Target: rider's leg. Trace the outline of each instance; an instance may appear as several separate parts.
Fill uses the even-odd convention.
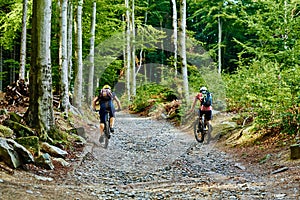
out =
[[[210,129],[211,127],[212,113],[211,109],[210,111],[207,111],[206,116],[206,120],[205,118],[207,128]]]
[[[105,104],[101,104],[101,107],[99,112],[100,118],[100,127],[99,125],[100,131],[100,136],[99,141],[100,143],[103,142],[104,131],[105,123],[104,125],[105,121],[105,112],[106,108]]]
[[[100,135],[103,135],[104,134],[104,130],[105,124],[104,123],[100,123]]]
[[[114,129],[115,119],[115,108],[113,104],[112,104],[110,108],[110,130],[113,134],[114,133]]]
[[[100,123],[99,129],[100,127],[100,133],[99,142],[102,143],[103,142],[104,134],[104,125],[105,127],[104,123]]]
[[[114,127],[115,119],[115,117],[111,117],[110,120],[110,127]]]
[[[205,128],[203,129],[208,130],[209,129],[211,121],[209,120],[205,120]]]

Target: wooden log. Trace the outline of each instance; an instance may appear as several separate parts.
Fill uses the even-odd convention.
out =
[[[300,144],[293,144],[295,145],[291,145],[290,148],[290,153],[291,151],[290,158],[293,159],[299,159],[300,157]]]
[[[280,168],[272,172],[271,173],[271,174],[275,174],[283,172],[288,170],[290,168],[286,167],[281,167],[283,168]]]

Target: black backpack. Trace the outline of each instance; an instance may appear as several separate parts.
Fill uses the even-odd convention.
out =
[[[201,104],[201,105],[205,105],[203,106],[208,107],[212,105],[212,97],[211,93],[207,91],[206,93],[202,93],[203,98]]]
[[[110,89],[106,88],[105,89],[101,89],[100,93],[99,94],[99,99],[102,101],[108,101],[113,99],[113,95]]]

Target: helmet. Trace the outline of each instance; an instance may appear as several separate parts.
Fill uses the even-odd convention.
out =
[[[105,85],[104,84],[103,89],[110,89],[112,88],[108,85]]]
[[[206,93],[207,89],[206,87],[201,87],[200,89],[200,93],[201,92],[205,91]]]

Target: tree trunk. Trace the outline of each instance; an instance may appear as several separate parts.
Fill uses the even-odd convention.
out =
[[[90,46],[89,63],[89,69],[88,84],[87,105],[91,106],[91,103],[93,98],[94,88],[93,90],[94,82],[94,53],[95,37],[95,33],[96,15],[96,3],[94,0],[93,5],[93,9],[91,23],[91,31]]]
[[[141,48],[140,53],[139,65],[139,69],[143,67],[142,66],[144,66],[143,69],[144,67],[144,82],[146,85],[147,81],[147,72],[146,63],[143,63],[143,57],[145,57],[145,51],[144,53],[143,48]],[[147,25],[148,13],[147,8],[145,14],[145,19],[144,23],[145,27]],[[149,0],[147,0],[147,5],[149,5]],[[143,39],[142,39],[144,42],[144,37],[142,35]]]
[[[27,28],[26,24],[27,14],[28,3],[27,0],[23,0],[23,8],[22,25],[21,43],[20,56],[20,64],[19,75],[19,79],[21,79],[25,80],[25,73],[26,55],[26,40]]]
[[[60,65],[61,71],[61,85],[60,83],[61,91],[61,110],[67,114],[70,106],[68,93],[69,93],[68,72],[68,62],[67,57],[68,59],[67,42],[67,30],[68,32],[67,23],[67,16],[68,0],[60,0],[61,12],[60,10],[61,16],[61,20],[60,39],[61,45],[60,44],[61,49],[60,60],[61,67]]]
[[[126,59],[127,63],[126,74],[126,88],[128,101],[130,101],[131,97],[130,86],[130,74],[131,58],[130,37],[131,32],[130,29],[130,20],[129,5],[128,1],[130,0],[125,0],[126,14],[127,29],[126,40],[127,45],[126,54],[127,54]]]
[[[67,26],[68,28],[67,35],[68,33],[67,44],[67,52],[68,70],[68,80],[69,86],[72,79],[72,53],[73,41],[72,43],[73,35],[73,4],[72,0],[69,0],[68,3],[68,18],[67,16],[68,24]],[[72,89],[73,88],[69,87],[69,91],[72,91]]]
[[[177,42],[178,38],[177,23],[177,9],[176,0],[172,0],[173,14],[173,18],[172,16],[173,22],[173,37],[174,53],[174,60],[175,78],[177,77]]]
[[[300,144],[294,144],[290,146],[290,158],[293,159],[299,159],[300,157]]]
[[[33,128],[40,134],[40,138],[47,139],[47,133],[53,128],[55,124],[54,120],[53,107],[52,82],[51,63],[50,49],[51,33],[51,0],[33,0],[32,34],[32,49],[30,75],[29,86],[30,96],[29,107],[24,117],[28,125]]]
[[[189,96],[188,79],[187,68],[186,49],[186,0],[181,0],[180,9],[181,14],[180,27],[180,33],[181,31],[180,38],[181,36],[180,40],[182,63],[182,71],[183,87],[183,91],[184,99],[187,104],[189,103]]]
[[[3,55],[2,51],[3,51],[2,45],[0,45],[0,72],[2,75],[3,69]],[[0,81],[0,91],[3,91],[3,83],[1,78]]]
[[[136,62],[135,45],[135,12],[135,4],[134,0],[132,0],[132,19],[132,51],[132,82],[132,96],[136,96],[136,66]]]
[[[158,80],[162,83],[164,83],[165,78],[164,77],[164,40],[161,40],[160,42],[161,48],[160,46],[161,52],[161,57],[160,72],[160,80]],[[161,18],[160,23],[160,29],[163,33],[163,29],[162,24],[163,20]]]
[[[76,48],[77,54],[77,63],[75,73],[74,92],[74,105],[77,109],[81,110],[81,106],[82,90],[82,70],[83,66],[82,59],[82,12],[83,0],[79,0],[78,2],[77,13],[77,50]]]
[[[222,59],[221,53],[221,49],[222,33],[222,26],[221,21],[219,16],[218,19],[218,31],[219,29],[218,34],[218,73],[221,74],[222,65],[221,60],[222,60],[221,57]]]

